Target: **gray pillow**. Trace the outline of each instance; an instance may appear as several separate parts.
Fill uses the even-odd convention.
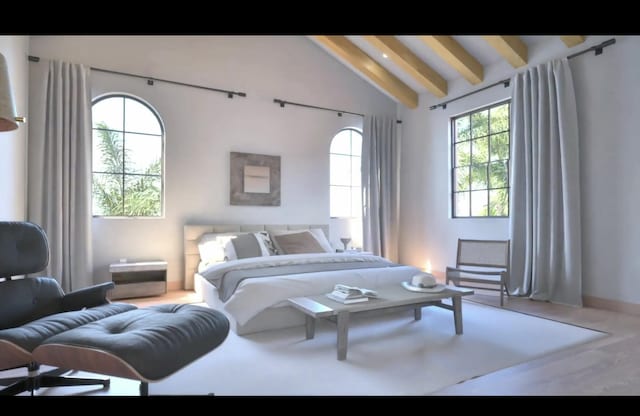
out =
[[[236,254],[237,259],[240,259],[254,257],[262,257],[262,251],[259,243],[256,237],[252,232],[248,234],[242,234],[231,240]]]
[[[325,251],[314,236],[308,231],[304,231],[299,233],[284,234],[278,235],[273,235],[272,238],[279,249],[280,254],[291,254],[314,253],[324,253]]]

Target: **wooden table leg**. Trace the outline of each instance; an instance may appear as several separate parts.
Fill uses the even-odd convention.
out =
[[[414,319],[417,321],[422,319],[422,307],[418,307],[414,308]]]
[[[345,311],[343,312],[339,312],[337,316],[337,360],[345,360],[347,354],[348,334],[349,316],[349,312]]]
[[[462,308],[461,296],[453,296],[452,298],[454,318],[455,330],[458,335],[463,333],[462,313],[461,306]]]
[[[305,315],[306,319],[305,325],[306,333],[306,338],[307,340],[312,339],[314,338],[315,332],[315,325],[316,321],[314,317],[307,315]]]

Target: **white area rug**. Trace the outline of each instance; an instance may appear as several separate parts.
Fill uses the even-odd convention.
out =
[[[464,335],[455,336],[452,312],[439,308],[424,308],[422,321],[414,321],[412,312],[351,320],[347,361],[336,360],[336,325],[323,320],[318,322],[314,339],[306,341],[304,327],[265,332],[241,337],[232,332],[220,347],[166,379],[149,385],[150,395],[196,395],[213,393],[218,396],[235,395],[420,395],[432,393],[448,386],[607,335],[599,332],[506,310],[464,301],[463,306]],[[138,394],[135,388],[127,394]]]

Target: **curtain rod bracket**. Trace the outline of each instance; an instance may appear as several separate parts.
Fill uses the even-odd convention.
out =
[[[147,82],[148,85],[152,86],[154,85],[154,81],[152,79],[148,79]]]
[[[233,97],[234,93],[232,92],[228,92],[227,96],[229,99],[233,99]]]

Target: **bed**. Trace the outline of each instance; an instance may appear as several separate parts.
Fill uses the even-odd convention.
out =
[[[223,311],[229,319],[233,330],[240,336],[265,330],[285,328],[304,324],[304,315],[286,304],[286,298],[329,293],[337,283],[374,289],[383,285],[408,281],[420,270],[412,266],[394,264],[382,257],[359,253],[336,253],[327,245],[328,225],[314,224],[294,225],[184,225],[184,237],[185,287],[194,289],[210,307]],[[285,254],[267,255],[239,259],[234,258],[208,263],[201,258],[202,248],[199,244],[209,236],[257,233],[274,235],[283,234],[308,234],[304,230],[324,235],[323,252]],[[284,238],[275,236],[282,245]]]

